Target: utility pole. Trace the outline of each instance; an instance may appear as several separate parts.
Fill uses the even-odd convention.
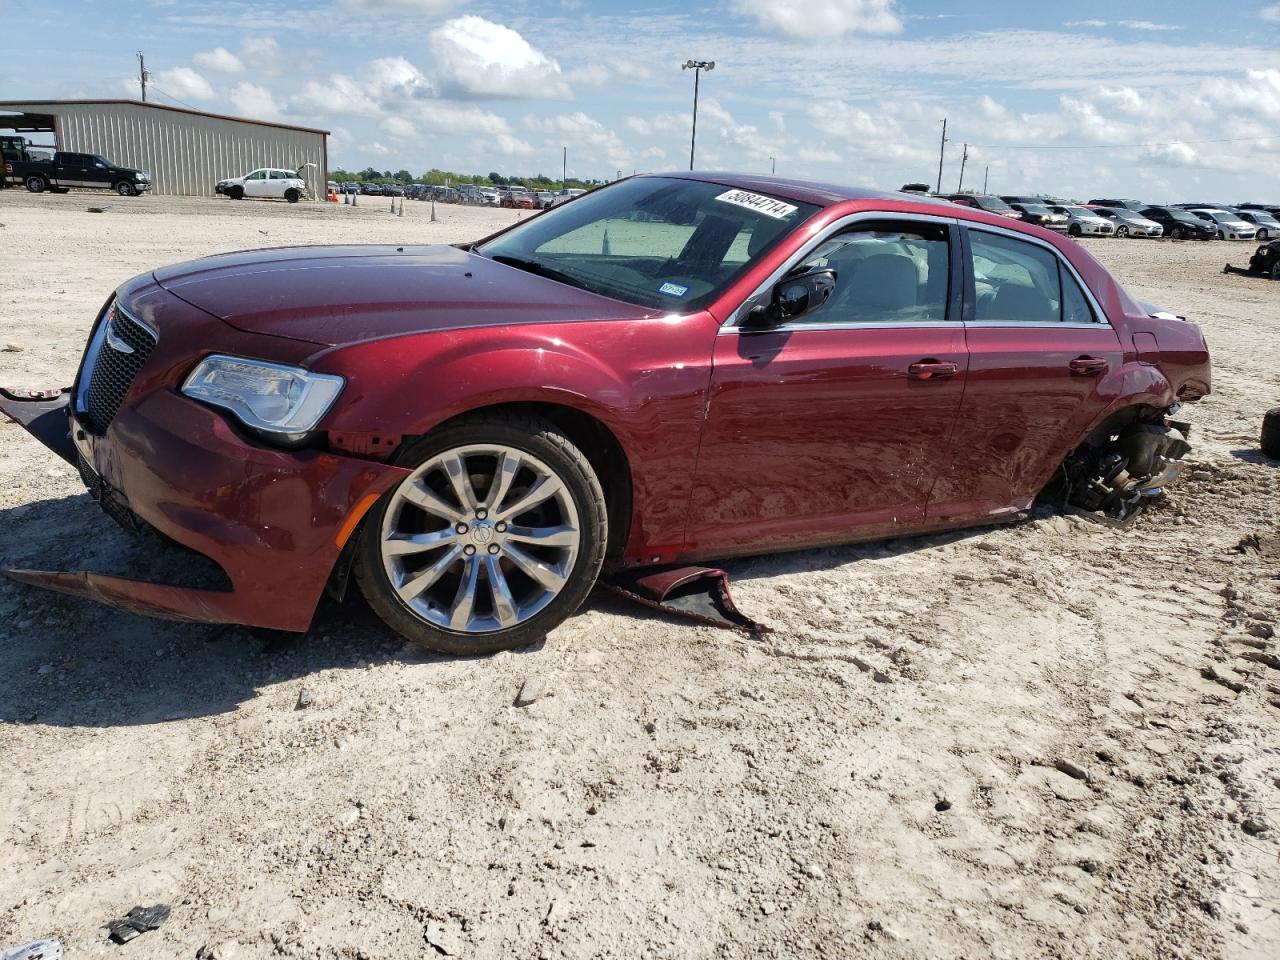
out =
[[[715,61],[696,61],[691,59],[682,65],[682,69],[695,69],[695,86],[693,102],[690,161],[690,170],[694,170],[694,161],[696,141],[696,123],[700,74],[703,69],[709,71],[715,68]]]
[[[776,158],[772,156],[769,157],[771,164],[771,175],[776,175]]]
[[[987,189],[989,169],[989,163],[984,169],[983,194],[986,195],[987,193]]]
[[[562,148],[562,190],[566,189],[567,175],[567,145]]]
[[[957,189],[957,193],[962,192],[964,171],[967,159],[967,153],[968,143],[963,144],[962,160],[959,177],[959,181]]]
[[[942,130],[940,146],[940,154],[937,183],[937,192],[941,194],[941,184],[943,163],[945,152],[945,144],[949,141],[946,135],[947,119],[945,118],[941,121],[942,125]]]
[[[147,99],[147,83],[149,78],[149,74],[145,67],[145,62],[143,53],[139,51],[136,55],[139,62],[139,76],[141,88],[141,98],[144,103]]]

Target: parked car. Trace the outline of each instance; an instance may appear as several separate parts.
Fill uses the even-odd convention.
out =
[[[1120,519],[1175,478],[1188,445],[1172,411],[1210,391],[1210,356],[1199,327],[1132,298],[1080,244],[965,209],[825,184],[684,173],[629,177],[471,245],[292,247],[224,254],[147,272],[119,287],[97,317],[73,387],[51,400],[0,399],[0,408],[72,462],[109,513],[148,526],[212,561],[227,578],[220,590],[157,585],[91,573],[11,571],[13,578],[156,615],[305,631],[326,588],[341,597],[348,571],[389,627],[430,649],[472,655],[527,644],[573,613],[603,571],[794,549],[1016,520],[1045,492]],[[613,254],[593,241],[608,227]]]
[[[536,198],[532,191],[521,187],[512,187],[501,194],[501,205],[509,208],[532,209],[537,209],[537,203]]]
[[[340,185],[334,181],[327,181],[326,186],[326,193],[338,193],[340,189]]]
[[[361,190],[362,194],[372,196],[381,196],[384,192],[384,185],[376,182],[366,182],[361,184]]]
[[[555,194],[550,191],[539,191],[535,193],[537,204],[540,209],[545,209],[550,207],[554,204]]]
[[[1085,205],[1087,209],[1111,221],[1115,229],[1115,236],[1119,238],[1139,237],[1152,238],[1163,236],[1163,227],[1157,222],[1147,218],[1127,207],[1117,206],[1101,206]]]
[[[553,206],[557,206],[584,195],[588,191],[578,188],[566,188],[558,191],[553,202]]]
[[[1257,248],[1250,260],[1249,271],[1267,276],[1273,280],[1280,280],[1280,240],[1273,239]]]
[[[1254,226],[1256,239],[1262,241],[1273,239],[1280,237],[1280,222],[1271,214],[1263,210],[1253,209],[1239,209],[1233,208],[1231,212],[1235,213],[1239,219]]]
[[[499,206],[500,202],[498,189],[494,187],[478,187],[476,192],[477,202],[483,205]]]
[[[260,168],[240,177],[227,178],[218,182],[215,187],[215,192],[235,200],[248,198],[261,199],[284,199],[290,203],[297,203],[306,193],[306,183],[295,171],[273,168]]]
[[[1194,239],[1199,240],[1214,240],[1217,236],[1216,229],[1182,208],[1174,207],[1148,207],[1140,211],[1140,215],[1161,225],[1165,236],[1178,240]]]
[[[1106,218],[1100,216],[1090,209],[1078,205],[1060,204],[1050,204],[1048,208],[1052,212],[1067,218],[1067,233],[1073,237],[1092,236],[1113,236],[1115,226]]]
[[[1190,213],[1215,227],[1219,239],[1226,240],[1253,240],[1256,236],[1256,228],[1251,224],[1245,221],[1237,214],[1214,208],[1197,208],[1188,210]]]
[[[47,191],[62,193],[74,188],[110,190],[122,196],[137,196],[152,188],[151,174],[136,169],[115,165],[100,155],[62,151],[53,152],[51,159],[38,158],[24,145],[19,159],[4,159],[4,175],[7,182],[24,185],[32,194]]]
[[[1144,208],[1150,206],[1142,201],[1130,199],[1095,199],[1090,201],[1085,207],[1095,207],[1097,206],[1127,209],[1139,214]]]
[[[398,184],[390,184],[383,187],[383,195],[393,197],[401,197],[405,196],[405,188]]]
[[[1001,198],[991,195],[965,194],[961,193],[945,196],[949,201],[961,205],[983,210],[987,212],[1018,220],[1025,219],[1019,211],[1015,210]]]
[[[1061,232],[1066,232],[1068,224],[1065,216],[1051,212],[1041,198],[1006,196],[1001,197],[1012,209],[1021,214],[1024,220],[1045,228]]]
[[[1280,204],[1274,204],[1247,202],[1238,204],[1232,208],[1239,211],[1252,210],[1260,210],[1266,212],[1280,220]]]

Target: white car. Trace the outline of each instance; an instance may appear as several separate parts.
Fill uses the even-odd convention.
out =
[[[1142,216],[1133,210],[1123,207],[1091,206],[1086,207],[1090,212],[1106,219],[1113,224],[1116,238],[1136,237],[1162,237],[1164,232],[1163,226]]]
[[[1218,238],[1224,240],[1255,240],[1257,230],[1254,226],[1244,221],[1236,214],[1227,211],[1211,208],[1196,208],[1189,210],[1192,214],[1216,227],[1218,231]]]
[[[577,188],[567,188],[559,191],[555,196],[552,206],[560,205],[586,193],[586,190]]]
[[[1115,231],[1113,224],[1107,218],[1100,216],[1093,210],[1077,205],[1056,205],[1049,205],[1050,211],[1067,217],[1067,233],[1073,237],[1088,236],[1112,236]]]
[[[1239,218],[1255,228],[1257,241],[1265,241],[1280,238],[1280,221],[1266,211],[1253,209],[1238,210]]]
[[[215,192],[237,200],[245,198],[261,198],[282,199],[294,204],[306,194],[306,184],[296,171],[273,168],[260,168],[240,177],[230,178],[219,181],[215,187]]]

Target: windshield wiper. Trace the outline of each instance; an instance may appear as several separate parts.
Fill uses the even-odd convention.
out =
[[[491,256],[492,261],[507,265],[581,289],[590,289],[584,282],[569,274],[534,260],[522,258],[501,254]]]

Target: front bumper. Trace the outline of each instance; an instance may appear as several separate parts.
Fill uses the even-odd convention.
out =
[[[68,413],[68,392],[34,401],[0,392],[0,409],[65,459],[69,451],[91,469],[85,479],[100,479],[96,494],[114,517],[123,508],[172,540],[209,558],[227,575],[231,590],[194,589],[81,572],[8,570],[12,579],[95,600],[136,613],[178,620],[239,624],[305,632],[341,551],[363,515],[380,495],[410,472],[403,468],[311,450],[283,452],[243,440],[219,414],[166,388],[121,408],[103,437],[89,436]],[[42,404],[33,417],[31,403]]]

